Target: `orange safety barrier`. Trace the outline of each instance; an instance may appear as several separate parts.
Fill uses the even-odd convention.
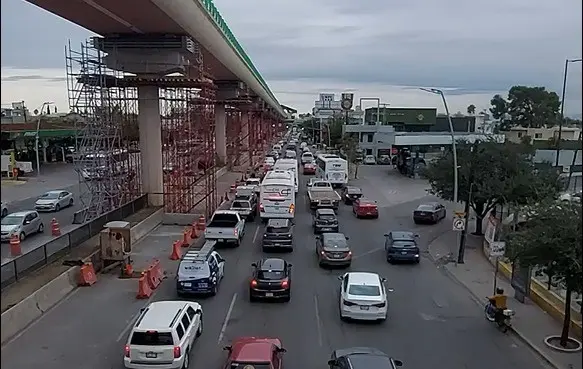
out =
[[[152,264],[152,268],[153,272],[160,282],[167,277],[166,276],[163,271],[162,269],[160,261],[158,259],[154,259]]]
[[[152,290],[157,288],[160,284],[161,281],[159,279],[157,273],[154,269],[153,266],[149,266],[147,270],[145,271],[146,273],[146,277],[148,284],[148,285]]]
[[[181,247],[182,242],[180,241],[174,241],[172,245],[172,252],[170,256],[170,259],[173,260],[180,260],[181,256],[182,256]]]
[[[130,263],[125,263],[125,264],[122,270],[124,275],[124,276],[128,277],[132,277],[133,273],[133,265]]]
[[[183,247],[189,247],[191,242],[191,237],[190,239],[191,231],[187,228],[185,228],[183,232],[182,248]]]
[[[97,282],[97,280],[94,268],[92,264],[93,263],[84,263],[80,268],[79,280],[78,285],[81,286],[90,286]]]
[[[10,238],[10,252],[12,256],[18,256],[22,254],[21,246],[20,242],[20,238],[18,234],[13,234]]]
[[[60,226],[56,218],[53,218],[51,221],[51,234],[56,237],[61,236],[61,233]]]
[[[152,290],[151,290],[147,281],[146,274],[147,273],[142,273],[142,276],[139,278],[138,283],[138,292],[136,297],[139,299],[145,299],[149,298],[152,294]]]
[[[190,238],[193,240],[199,237],[199,236],[196,224],[194,221],[192,227],[191,225]]]
[[[198,219],[197,226],[198,229],[202,231],[204,231],[206,228],[206,221],[205,217],[201,215]]]

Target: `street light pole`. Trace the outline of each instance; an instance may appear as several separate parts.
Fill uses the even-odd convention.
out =
[[[458,164],[457,155],[456,142],[453,124],[451,118],[447,102],[443,92],[441,90],[432,88],[431,89],[425,88],[419,88],[423,91],[435,94],[440,95],[445,109],[448,120],[449,126],[452,142],[453,160],[454,174],[454,180],[453,201],[456,207],[457,206],[458,200]]]
[[[41,119],[44,114],[44,110],[46,106],[47,106],[53,103],[51,102],[44,102],[39,110],[39,114],[38,116],[36,128],[35,143],[36,163],[37,169],[37,176],[41,175],[40,174],[40,165],[39,144],[39,135]]]
[[[556,146],[557,144],[556,152],[555,167],[558,167],[559,163],[559,159],[561,147],[562,130],[564,119],[564,111],[566,91],[567,82],[568,70],[569,63],[574,63],[581,62],[583,59],[579,58],[580,59],[566,59],[565,61],[563,79],[562,91],[560,112],[559,121],[559,128]]]

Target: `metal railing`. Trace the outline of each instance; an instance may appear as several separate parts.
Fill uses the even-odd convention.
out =
[[[8,286],[34,271],[60,258],[69,253],[76,247],[98,234],[108,222],[122,220],[147,206],[147,194],[139,197],[115,210],[104,214],[99,217],[76,228],[60,236],[1,265],[1,288],[3,289]]]

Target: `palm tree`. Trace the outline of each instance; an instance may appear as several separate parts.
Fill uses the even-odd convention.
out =
[[[467,108],[467,111],[468,115],[474,115],[476,110],[476,106],[474,104],[470,104]]]

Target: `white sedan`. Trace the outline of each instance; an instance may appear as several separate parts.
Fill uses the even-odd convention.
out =
[[[374,156],[372,155],[368,155],[364,157],[363,164],[368,165],[374,165],[376,164],[376,160]]]
[[[62,208],[74,205],[73,195],[71,192],[62,190],[55,190],[44,193],[36,202],[35,205],[35,209],[38,211],[54,211],[59,212]]]
[[[385,288],[384,283],[386,280],[375,273],[363,272],[350,272],[338,277],[341,282],[340,291],[340,315],[341,319],[367,320],[385,321],[387,317],[388,305],[387,292],[393,292],[393,290]]]

